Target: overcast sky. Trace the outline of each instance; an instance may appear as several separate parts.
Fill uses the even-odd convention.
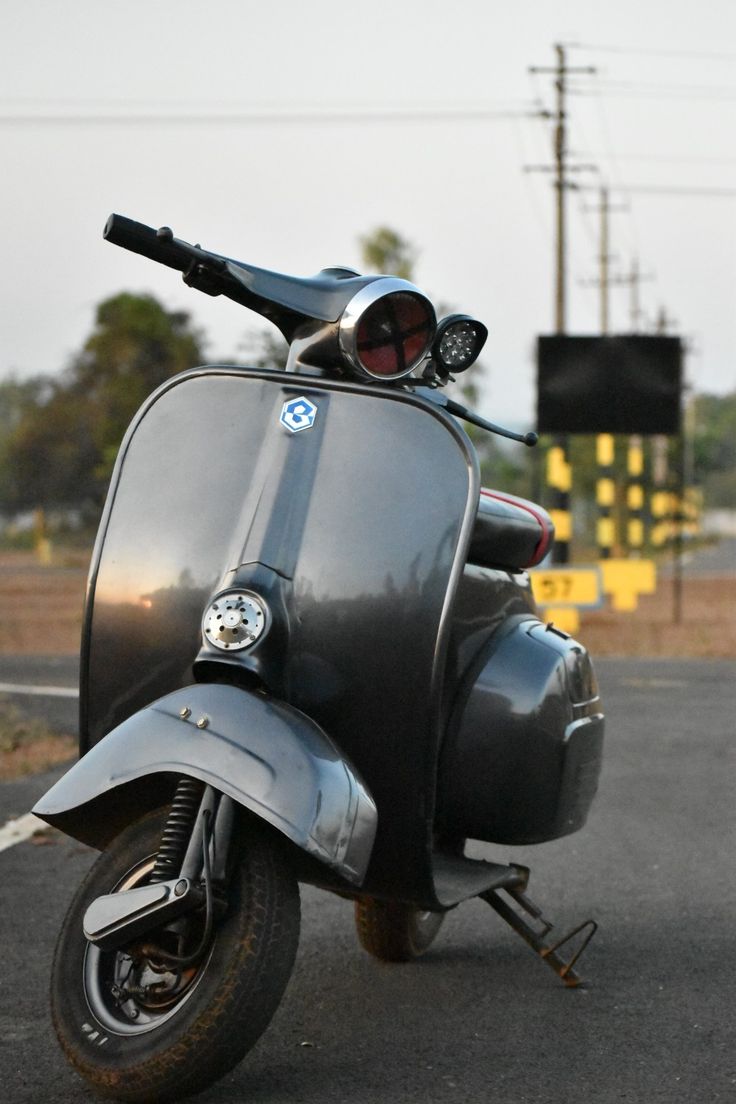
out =
[[[599,323],[599,292],[587,284],[598,272],[598,186],[608,184],[617,207],[610,219],[612,274],[626,277],[636,257],[645,276],[639,292],[647,329],[662,306],[693,347],[687,371],[695,390],[722,393],[736,389],[736,6],[732,0],[618,0],[615,4],[513,0],[371,0],[273,0],[127,0],[123,5],[101,0],[0,0],[0,101],[2,232],[0,376],[59,372],[90,331],[95,303],[119,290],[152,291],[170,307],[188,309],[208,333],[210,359],[232,354],[263,321],[226,300],[212,300],[183,286],[176,273],[102,242],[101,229],[112,210],[156,226],[170,224],[178,236],[268,268],[305,275],[335,263],[360,267],[358,237],[385,223],[413,241],[419,253],[415,281],[432,296],[481,318],[489,328],[484,414],[516,425],[532,421],[535,335],[553,330],[553,190],[549,173],[524,173],[524,165],[551,163],[551,124],[538,113],[554,106],[553,77],[527,71],[555,64],[554,42],[566,43],[569,66],[596,66],[597,75],[570,77],[569,145],[574,158],[599,168],[574,174],[584,188],[568,195],[570,246],[568,332],[595,333]],[[630,330],[630,289],[623,283],[611,291],[611,330]]]

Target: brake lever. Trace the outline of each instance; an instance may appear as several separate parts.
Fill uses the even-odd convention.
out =
[[[423,385],[411,388],[415,394],[445,409],[451,414],[479,427],[493,433],[523,444],[528,447],[534,447],[538,441],[538,436],[536,432],[530,431],[525,434],[519,434],[513,431],[486,420],[435,389]]]

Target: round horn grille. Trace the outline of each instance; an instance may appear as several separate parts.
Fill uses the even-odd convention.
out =
[[[266,608],[255,595],[242,591],[233,591],[218,596],[206,611],[203,620],[203,632],[205,639],[219,649],[233,651],[241,650],[250,646],[261,636],[266,626]]]

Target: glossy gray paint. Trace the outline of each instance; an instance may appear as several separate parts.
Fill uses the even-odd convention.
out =
[[[255,677],[275,696],[312,718],[360,773],[378,806],[378,829],[365,891],[435,902],[432,860],[434,800],[452,602],[465,560],[479,495],[477,460],[466,435],[444,411],[407,392],[271,372],[208,367],[170,380],[141,410],[122,447],[96,549],[89,590],[82,669],[82,751],[154,699],[201,678],[240,681]],[[227,658],[202,644],[200,619],[213,594],[229,586],[248,587],[268,602],[273,624],[252,649]],[[278,421],[284,400],[303,394],[318,407],[313,429],[292,435]]]
[[[499,624],[466,671],[448,729],[438,778],[439,822],[460,835],[495,843],[517,845],[544,842],[572,833],[584,824],[597,788],[602,753],[603,719],[594,671],[586,650],[576,640],[518,612]]]
[[[568,685],[552,677],[528,684],[528,650],[497,648],[504,635],[536,612],[525,573],[466,565],[480,492],[476,455],[464,432],[443,409],[410,392],[279,372],[211,367],[176,376],[153,395],[139,412],[121,448],[93,560],[83,641],[81,750],[89,757],[107,732],[148,717],[148,703],[198,681],[260,688],[315,724],[360,776],[377,807],[377,831],[361,891],[433,908],[449,906],[499,875],[458,857],[463,835],[470,834],[466,804],[485,815],[499,793],[497,772],[477,771],[463,749],[512,748],[519,780],[547,740],[527,709],[526,742],[513,739],[516,718],[536,693],[535,708],[553,714],[570,708]],[[170,719],[139,752],[138,775],[117,788],[115,804],[94,798],[83,808],[130,818],[132,808],[161,799],[182,768],[175,749],[179,722]],[[257,594],[268,608],[268,629],[247,649],[225,654],[201,638],[201,620],[214,595],[232,587]],[[293,435],[278,420],[284,402],[302,394],[318,409],[312,428]],[[352,883],[340,867],[306,859],[299,876],[344,889]],[[541,795],[546,803],[570,803],[567,773],[550,772]],[[209,730],[188,757],[190,772],[205,778]],[[569,746],[594,748],[587,773],[598,775],[600,730],[597,745],[579,732]],[[535,837],[559,833],[557,821],[548,819]],[[283,816],[287,796],[271,810]],[[577,800],[580,824],[588,806]]]
[[[283,704],[226,684],[199,684],[173,692],[122,722],[73,767],[39,802],[33,811],[44,820],[88,844],[102,848],[109,839],[118,790],[144,777],[161,776],[160,795],[166,796],[166,781],[171,774],[195,776],[237,801],[350,882],[362,882],[371,853],[376,827],[376,806],[360,778],[321,729],[306,716]],[[127,789],[126,815],[139,814],[158,802],[155,787],[140,789],[137,811],[128,804],[136,788]]]

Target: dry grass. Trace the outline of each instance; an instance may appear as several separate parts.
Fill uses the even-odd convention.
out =
[[[736,575],[719,578],[693,577],[683,580],[681,619],[676,622],[672,579],[660,580],[655,595],[641,597],[637,610],[624,614],[603,610],[586,613],[582,619],[580,637],[593,656],[610,655],[640,657],[736,658]]]
[[[617,613],[609,609],[587,612],[583,617],[579,636],[594,655],[736,658],[736,574],[717,579],[692,577],[684,579],[681,623],[674,622],[672,579],[661,579],[655,595],[641,598],[637,610],[631,613]],[[78,655],[86,580],[87,556],[81,554],[61,565],[39,566],[32,553],[0,553],[0,654],[30,655],[35,654]]]
[[[54,655],[77,655],[79,648],[88,554],[68,554],[49,567],[40,566],[32,552],[6,552],[0,553],[0,653],[19,655],[49,654]],[[0,780],[4,781],[39,772],[75,757],[77,746],[75,737],[55,733],[42,721],[26,717],[6,700],[0,699]]]
[[[674,621],[674,600],[672,579],[660,580],[656,595],[643,597],[634,613],[617,613],[608,609],[584,614],[579,635],[594,656],[736,658],[736,576],[732,575],[718,579],[692,577],[684,580],[680,623]],[[0,653],[19,655],[47,654],[68,655],[78,654],[86,576],[86,557],[82,556],[46,567],[40,566],[31,553],[0,553]],[[6,780],[41,771],[75,756],[77,742],[70,736],[57,736],[42,721],[26,719],[14,706],[0,699],[0,780]]]
[[[12,704],[0,699],[0,782],[39,772],[72,758],[76,752],[76,741],[72,736],[55,734],[40,720],[23,716]]]
[[[30,655],[35,654],[64,655],[78,654],[81,630],[88,556],[76,556],[47,567],[40,566],[32,553],[3,551],[0,555],[0,654]]]

